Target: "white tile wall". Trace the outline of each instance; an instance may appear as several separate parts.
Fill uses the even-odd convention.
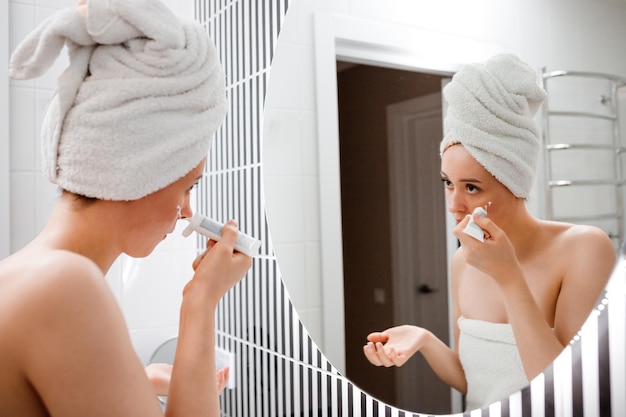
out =
[[[45,224],[57,197],[57,188],[49,183],[41,171],[39,133],[45,109],[55,87],[57,77],[68,64],[64,53],[46,74],[39,79],[22,81],[11,80],[9,84],[8,105],[9,125],[8,138],[2,136],[0,144],[9,148],[8,166],[0,165],[1,175],[7,173],[10,192],[0,185],[0,201],[8,201],[11,230],[7,245],[7,253],[18,250],[31,240]],[[184,239],[180,233],[185,225],[181,223],[169,239],[158,246],[150,257],[143,259],[133,259],[123,255],[112,267],[106,278],[124,313],[134,345],[141,359],[145,362],[160,344],[177,333],[178,316],[183,287],[192,275],[191,263],[195,255],[195,238]],[[20,41],[39,23],[59,9],[74,6],[77,0],[9,0],[0,2],[0,7],[6,5],[8,12],[8,48],[11,53]],[[181,17],[193,18],[193,1],[165,0],[173,11]]]
[[[10,153],[9,171],[10,175],[10,189],[9,193],[11,230],[10,237],[10,251],[14,252],[30,241],[42,227],[52,208],[56,194],[56,188],[49,184],[40,170],[39,141],[39,133],[44,110],[54,88],[55,80],[67,63],[67,58],[61,57],[44,77],[34,80],[11,80],[9,94],[9,121],[10,129],[8,138]],[[9,0],[9,44],[11,53],[18,44],[35,26],[60,8],[73,6],[76,1],[68,0],[41,3],[34,1],[19,1]]]

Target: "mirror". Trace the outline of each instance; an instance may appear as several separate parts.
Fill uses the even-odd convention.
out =
[[[353,201],[363,212],[344,212],[341,198],[348,187],[340,185],[341,150],[338,140],[338,113],[341,99],[338,87],[351,84],[350,75],[378,77],[375,91],[384,84],[390,89],[405,84],[427,86],[431,94],[464,63],[483,60],[497,52],[512,51],[537,68],[577,70],[626,75],[626,60],[617,53],[626,30],[622,22],[626,14],[626,5],[613,1],[548,2],[521,0],[507,3],[449,1],[444,4],[416,0],[408,1],[375,2],[366,0],[342,1],[325,4],[312,0],[292,0],[276,46],[266,100],[264,127],[263,159],[265,204],[273,243],[281,274],[304,325],[325,354],[338,369],[365,391],[390,404],[401,408],[431,413],[461,412],[461,397],[453,395],[445,399],[447,410],[432,410],[420,403],[409,404],[407,398],[415,399],[415,382],[405,383],[399,367],[368,380],[389,389],[383,392],[367,384],[368,377],[358,373],[376,369],[365,361],[360,349],[368,332],[401,323],[393,321],[398,291],[390,280],[381,280],[385,270],[373,268],[381,279],[360,286],[361,294],[344,286],[345,270],[359,265],[344,260],[344,243],[351,239],[360,240],[364,247],[357,251],[367,262],[378,262],[379,251],[374,251],[390,225],[368,210],[382,203],[376,198]],[[546,177],[540,172],[528,204],[531,213],[543,218],[545,206],[542,183]],[[353,161],[355,167],[381,176],[381,166],[375,165],[375,155],[389,150],[363,140],[361,144],[369,143],[370,163]],[[438,230],[422,233],[428,235],[452,228],[441,197],[433,193],[434,214],[444,207],[443,222],[437,220]],[[438,264],[447,264],[456,243],[446,231],[444,241],[436,243],[445,253],[439,253]],[[347,234],[341,220],[354,222],[363,235]],[[418,283],[416,290],[447,292],[429,282]],[[355,307],[357,320],[351,321],[346,301],[365,301]],[[346,333],[345,328],[353,331],[355,322],[360,324],[356,340]],[[390,268],[389,260],[380,262],[378,268]],[[448,307],[439,310],[449,322]],[[370,179],[361,178],[366,186],[375,186]],[[390,213],[391,207],[377,208]],[[437,154],[433,154],[437,167],[439,162]]]

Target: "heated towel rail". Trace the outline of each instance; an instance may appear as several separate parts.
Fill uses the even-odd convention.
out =
[[[546,219],[596,225],[606,231],[618,248],[624,240],[624,187],[626,179],[623,167],[623,156],[626,152],[626,148],[620,127],[620,99],[626,98],[625,92],[626,78],[608,74],[573,71],[557,71],[547,72],[543,68],[541,80],[548,96],[543,108],[542,129]]]

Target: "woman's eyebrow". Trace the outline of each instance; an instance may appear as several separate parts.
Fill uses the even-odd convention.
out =
[[[482,181],[478,179],[474,178],[463,178],[458,181],[460,182],[467,182],[478,183],[482,183]],[[440,175],[445,178],[448,178],[447,174],[443,171],[440,171]]]
[[[475,178],[463,178],[458,181],[460,182],[468,182],[477,183],[481,183],[483,182]]]

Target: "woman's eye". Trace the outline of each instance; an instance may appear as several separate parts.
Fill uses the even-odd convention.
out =
[[[480,189],[477,187],[471,184],[468,184],[466,187],[469,193],[475,193],[479,191]]]
[[[441,180],[446,188],[448,188],[452,187],[452,185],[451,181],[445,178],[442,178]]]

